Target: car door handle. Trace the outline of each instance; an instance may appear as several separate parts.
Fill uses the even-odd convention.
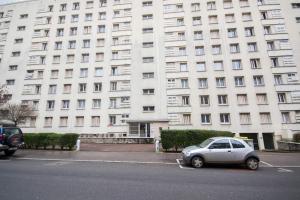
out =
[[[231,152],[231,150],[228,150],[228,152]]]

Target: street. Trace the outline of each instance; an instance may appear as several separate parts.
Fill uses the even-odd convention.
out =
[[[66,200],[93,199],[115,200],[116,199],[128,200],[141,199],[145,200],[150,199],[168,200],[171,199],[194,199],[209,200],[220,199],[243,200],[252,199],[272,200],[279,199],[298,200],[300,195],[300,169],[292,162],[293,166],[272,167],[270,163],[261,163],[261,168],[257,171],[250,171],[242,167],[234,166],[211,166],[201,169],[194,169],[179,165],[175,160],[173,163],[157,163],[102,161],[91,160],[49,159],[44,157],[39,159],[33,158],[26,158],[22,152],[11,158],[0,157],[0,178],[1,182],[0,193],[0,200],[10,199],[14,200],[41,199],[45,200],[62,199]],[[293,161],[292,156],[299,158],[299,154],[280,154],[281,158],[275,155],[274,162],[277,161],[276,165],[281,165],[280,160],[286,159]],[[271,155],[265,154],[266,158]]]

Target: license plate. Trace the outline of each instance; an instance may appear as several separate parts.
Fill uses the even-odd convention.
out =
[[[17,150],[17,147],[11,147],[13,148],[9,148],[9,150]]]

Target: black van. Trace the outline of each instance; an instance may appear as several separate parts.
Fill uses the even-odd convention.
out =
[[[4,126],[5,127],[0,126],[0,152],[3,150],[6,156],[10,156],[14,154],[16,150],[24,144],[24,141],[23,134],[20,128],[16,127]]]

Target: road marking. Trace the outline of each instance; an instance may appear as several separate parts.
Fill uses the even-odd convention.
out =
[[[193,169],[195,168],[187,167],[183,167],[181,163],[182,159],[176,159],[177,164],[178,162],[179,168],[184,169]]]
[[[177,163],[163,162],[151,162],[133,161],[124,161],[106,160],[84,160],[66,159],[53,159],[35,158],[17,158],[14,160],[27,160],[44,161],[49,161],[66,162],[95,162],[112,163],[122,163],[139,164],[155,164],[172,165],[177,165]]]
[[[290,170],[282,168],[278,168],[278,172],[285,172],[290,173],[294,171],[292,170]]]
[[[0,160],[0,162],[8,162],[12,160],[10,159],[6,159],[8,160]]]
[[[262,163],[269,166],[270,167],[275,167],[271,164],[263,161],[259,161]]]

